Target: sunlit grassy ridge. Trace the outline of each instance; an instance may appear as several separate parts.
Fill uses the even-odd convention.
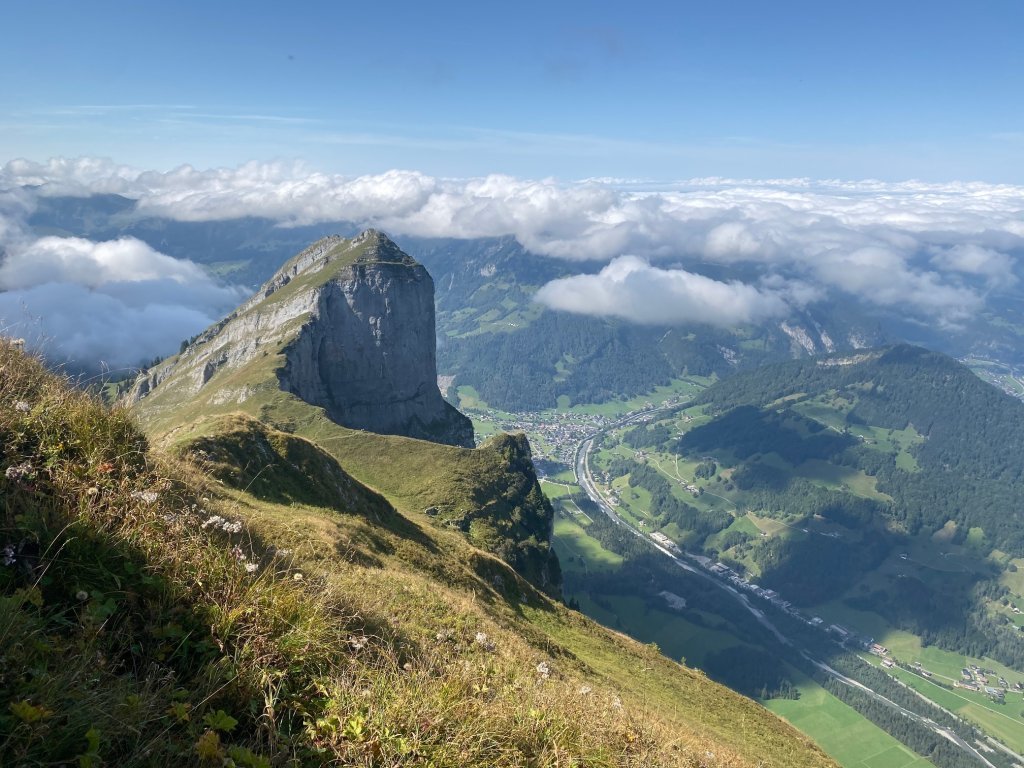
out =
[[[645,647],[610,633],[549,599],[497,558],[470,546],[460,532],[431,525],[357,483],[315,444],[239,418],[228,426],[246,439],[191,444],[197,463],[152,452],[128,412],[103,408],[6,342],[0,344],[0,549],[0,763],[7,765],[81,765],[640,766],[831,766],[807,740],[763,709]]]

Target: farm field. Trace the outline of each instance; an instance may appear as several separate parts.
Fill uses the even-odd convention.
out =
[[[801,677],[798,684],[802,695],[798,700],[775,699],[762,703],[771,711],[790,722],[814,740],[846,768],[929,768],[932,764],[909,749],[812,681]],[[583,613],[642,642],[656,643],[665,655],[678,660],[684,659],[688,665],[700,667],[708,653],[744,643],[728,630],[725,619],[703,612],[695,612],[698,624],[687,620],[685,612],[679,612],[641,597],[613,595],[590,595],[581,590],[565,596],[576,600]],[[570,584],[573,576],[595,571],[614,571],[622,565],[622,558],[606,549],[587,533],[579,518],[565,511],[566,498],[559,496],[553,499],[558,508],[554,530],[554,545]],[[736,521],[737,526],[754,528],[754,522],[744,516]]]
[[[602,547],[600,543],[586,533],[585,529],[577,522],[569,517],[567,513],[560,511],[556,516],[554,527],[554,545],[564,572],[584,572],[615,569],[623,562],[620,556]]]
[[[926,768],[933,764],[917,755],[888,734],[812,681],[804,681],[799,684],[801,695],[797,700],[775,699],[762,703],[771,711],[784,718],[809,736],[846,768]]]

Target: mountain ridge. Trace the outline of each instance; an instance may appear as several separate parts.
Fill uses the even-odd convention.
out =
[[[318,241],[289,260],[251,299],[186,345],[181,353],[142,375],[128,397],[137,402],[169,387],[196,395],[221,373],[239,372],[274,349],[284,361],[273,370],[281,387],[311,404],[323,407],[333,421],[348,427],[389,434],[399,434],[469,447],[473,447],[472,423],[443,400],[437,387],[433,283],[427,271],[376,229],[349,240],[334,236]],[[230,393],[238,401],[248,398],[245,388]]]

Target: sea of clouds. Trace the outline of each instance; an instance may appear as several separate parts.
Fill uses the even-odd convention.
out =
[[[168,351],[239,302],[241,291],[215,283],[196,265],[164,256],[135,239],[98,243],[73,238],[33,237],[24,224],[37,196],[119,194],[137,200],[137,214],[186,221],[213,221],[247,216],[266,217],[286,226],[342,221],[377,227],[396,235],[464,238],[512,236],[534,254],[604,265],[543,286],[537,300],[557,309],[656,324],[699,322],[727,325],[783,318],[794,309],[839,293],[933,324],[955,326],[982,310],[991,296],[1012,289],[1019,280],[1019,258],[1024,252],[1024,187],[963,182],[940,184],[914,182],[696,179],[666,185],[606,178],[581,181],[527,180],[502,175],[454,180],[404,170],[357,177],[325,174],[295,163],[250,163],[234,168],[199,170],[186,165],[167,172],[139,170],[98,159],[11,160],[0,171],[0,247],[6,255],[0,267],[0,317],[10,324],[20,310],[74,357],[97,357],[118,366]],[[693,271],[697,263],[742,267],[747,281],[716,280]]]

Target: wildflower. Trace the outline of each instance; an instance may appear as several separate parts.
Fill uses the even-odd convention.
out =
[[[31,409],[31,408],[28,402],[20,400],[14,402],[13,406],[15,411],[22,413],[28,413]]]
[[[159,494],[154,491],[135,491],[130,494],[131,498],[138,499],[148,504],[154,503],[159,498]]]
[[[541,662],[536,666],[536,670],[542,679],[549,679],[551,672],[550,666],[545,662]]]
[[[590,686],[584,685],[579,690],[580,695],[587,695],[591,693],[592,689]]]
[[[622,704],[621,700],[618,696],[614,696],[611,705],[613,709],[622,710]]]
[[[13,565],[16,561],[15,550],[13,545],[7,544],[0,552],[0,561],[5,566]]]
[[[231,548],[230,553],[234,556],[236,560],[241,561],[245,561],[247,558],[241,548],[237,544]]]
[[[76,599],[81,602],[86,602],[89,598],[89,594],[84,590],[79,590],[76,594]]]
[[[368,644],[368,640],[366,636],[353,636],[348,639],[348,643],[353,650],[362,650]]]
[[[200,526],[204,529],[211,528],[215,530],[221,530],[227,533],[240,533],[243,527],[241,521],[237,521],[231,522],[219,515],[212,515]]]
[[[486,633],[482,632],[477,632],[474,639],[476,644],[482,647],[486,651],[490,652],[495,650],[495,644],[491,641]]]
[[[255,573],[259,568],[259,564],[250,562],[249,563],[245,563],[244,567],[247,573]]]
[[[452,638],[454,633],[451,629],[445,629],[436,633],[435,638],[438,642],[443,642],[448,640]]]
[[[5,472],[5,478],[16,482],[22,480],[31,476],[34,472],[33,468],[30,463],[26,462],[21,464],[8,467]]]
[[[94,486],[86,489],[86,495],[91,496],[96,496],[99,492],[99,488]]]
[[[302,573],[298,572],[297,572],[293,574],[293,580],[296,581],[302,581],[304,577]]]

